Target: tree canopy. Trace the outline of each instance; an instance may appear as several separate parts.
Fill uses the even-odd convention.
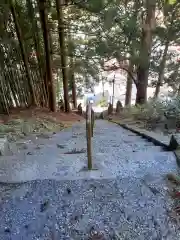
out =
[[[154,97],[158,97],[162,85],[166,84],[173,89],[174,94],[180,94],[179,62],[177,60],[177,47],[180,41],[180,21],[179,17],[180,7],[179,1],[167,0],[148,0],[144,1],[96,0],[82,1],[76,0],[72,1],[58,0],[9,0],[0,2],[0,19],[2,23],[0,27],[0,66],[1,70],[0,79],[0,111],[6,113],[13,107],[44,106],[55,112],[60,96],[64,98],[65,112],[70,111],[69,100],[77,107],[77,97],[85,87],[91,88],[102,79],[102,73],[119,69],[123,69],[127,78],[126,105],[131,104],[131,94],[132,84],[135,84],[137,90],[136,103],[141,104],[147,101],[147,87],[150,85],[155,87]],[[114,62],[107,67],[107,62]],[[171,52],[173,46],[176,50]]]

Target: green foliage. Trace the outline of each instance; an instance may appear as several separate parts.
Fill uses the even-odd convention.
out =
[[[97,106],[103,107],[107,107],[108,106],[107,99],[103,98],[97,103]]]
[[[141,105],[138,105],[131,108],[128,108],[127,115],[131,116],[134,118],[132,119],[140,120],[146,122],[144,121],[149,121],[151,119],[157,119],[161,116],[162,116],[164,111],[164,107],[162,103],[157,101],[155,102],[149,102],[145,104]],[[126,109],[125,110],[126,112]]]
[[[176,3],[176,0],[168,0],[168,2],[171,6],[172,5]]]
[[[115,7],[111,7],[111,8],[105,11],[104,14],[103,19],[104,17],[104,25],[107,30],[109,30],[113,27],[114,27],[115,20],[118,14],[118,9]]]
[[[178,124],[179,126],[180,122],[180,97],[176,97],[169,100],[152,100],[154,99],[149,100],[146,104],[125,108],[123,111],[123,116],[126,118],[130,118],[134,120],[135,121],[141,121],[144,125],[146,127],[155,128],[159,125],[157,124],[162,124],[163,128],[164,128],[167,123],[167,126],[170,121],[171,123],[171,128],[177,129],[176,128]]]

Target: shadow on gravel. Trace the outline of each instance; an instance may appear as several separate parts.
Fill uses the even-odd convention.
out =
[[[63,153],[66,154],[77,154],[86,153],[86,149],[80,149],[82,150],[75,149],[71,149],[73,150]]]

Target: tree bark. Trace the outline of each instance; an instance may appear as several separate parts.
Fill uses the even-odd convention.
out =
[[[13,0],[10,0],[10,7],[14,22],[18,39],[21,51],[22,58],[23,60],[26,73],[26,76],[28,81],[29,89],[31,96],[31,104],[33,105],[37,105],[35,92],[34,89],[33,83],[31,77],[28,61],[28,58],[26,53],[24,44],[22,35],[20,25],[19,27],[18,19],[14,5],[12,1]]]
[[[169,40],[167,40],[165,46],[165,47],[162,58],[160,65],[159,74],[157,83],[154,95],[155,100],[158,96],[160,91],[161,84],[163,83],[164,77],[164,73],[166,62],[168,50],[169,44]]]
[[[76,90],[76,86],[74,72],[72,72],[71,75],[72,90],[72,99],[74,108],[77,109],[77,101]]]
[[[76,89],[76,85],[74,73],[74,60],[73,56],[70,56],[70,61],[69,65],[70,63],[69,73],[69,77],[70,83],[72,90],[72,96],[73,106],[76,110],[77,106],[77,102]]]
[[[134,81],[133,77],[134,59],[133,59],[135,56],[135,43],[136,39],[132,36],[128,38],[129,45],[130,49],[130,58],[127,71],[127,78],[126,91],[125,102],[125,106],[131,105],[132,89],[133,81],[136,86],[136,81]],[[134,3],[133,7],[134,11],[132,18],[133,22],[135,22],[137,25],[137,20],[140,6],[140,2],[139,0],[135,0]],[[126,7],[127,9],[127,5],[126,3]]]
[[[131,105],[132,88],[133,81],[131,75],[133,71],[133,64],[131,59],[130,58],[128,69],[127,80],[126,89],[125,102],[125,106]]]
[[[147,88],[148,84],[149,68],[151,51],[152,43],[152,31],[154,30],[155,24],[155,13],[156,1],[154,0],[146,0],[146,19],[144,24],[143,25],[142,29],[141,46],[139,58],[139,65],[137,69],[137,87],[136,100],[136,104],[142,104],[146,102],[147,100]]]
[[[148,71],[143,68],[139,68],[138,71],[137,75],[138,81],[137,85],[136,86],[137,90],[136,95],[136,104],[144,104],[147,100],[147,89],[148,81],[147,83],[148,75]]]
[[[33,5],[31,0],[27,0],[27,7],[28,13],[32,23],[32,32],[34,43],[35,48],[36,52],[36,55],[38,63],[39,73],[41,81],[41,84],[42,90],[40,98],[41,98],[42,95],[42,99],[47,107],[48,104],[48,101],[46,89],[46,83],[47,85],[46,79],[43,72],[44,72],[44,64],[42,62],[42,50],[40,46],[40,40],[38,31],[39,31],[37,23],[37,20],[34,11]]]
[[[61,64],[63,80],[64,99],[64,101],[65,112],[70,112],[69,98],[68,91],[68,75],[67,62],[67,58],[65,42],[65,36],[63,22],[63,17],[62,4],[62,0],[56,0],[56,5],[58,20],[58,29],[60,45],[61,60]]]
[[[49,103],[49,107],[51,111],[55,112],[56,110],[56,97],[54,85],[52,73],[52,63],[50,51],[49,33],[47,21],[47,15],[46,0],[39,0],[39,8],[40,12],[41,22],[43,33],[44,42],[46,59],[46,73],[48,88],[48,93],[49,97],[48,99]]]
[[[172,29],[174,20],[175,20],[176,12],[175,7],[172,12],[170,24],[168,27],[168,29],[166,37],[165,48],[163,54],[162,60],[160,64],[160,66],[158,80],[155,91],[154,98],[157,98],[159,94],[161,85],[164,79],[164,71],[166,64],[168,50],[170,43],[171,39],[173,35]],[[167,13],[165,15],[167,18]],[[166,18],[165,19],[166,21]]]
[[[77,108],[77,101],[76,84],[75,77],[74,70],[75,72],[74,57],[74,53],[71,47],[70,48],[70,44],[72,40],[71,33],[71,29],[69,24],[68,33],[68,46],[69,62],[69,72],[68,70],[69,76],[69,82],[71,87],[72,93],[72,98],[73,106],[76,110]]]

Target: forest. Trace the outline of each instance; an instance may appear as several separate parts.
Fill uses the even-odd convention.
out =
[[[9,114],[12,108],[27,108],[33,106],[46,107],[55,112],[57,108],[57,103],[62,96],[64,103],[64,112],[70,112],[70,101],[77,109],[77,98],[81,93],[84,87],[91,88],[93,84],[103,81],[103,72],[123,69],[127,74],[127,78],[125,98],[125,105],[131,105],[132,84],[136,85],[136,104],[145,104],[147,100],[147,87],[152,85],[155,89],[153,99],[157,99],[162,86],[172,87],[172,96],[180,96],[180,65],[178,60],[177,51],[173,52],[168,50],[173,46],[177,48],[180,44],[180,2],[171,0],[137,0],[133,1],[125,0],[28,0],[2,0],[0,4],[0,44],[0,113]],[[115,63],[107,67],[107,62],[115,59]]]

